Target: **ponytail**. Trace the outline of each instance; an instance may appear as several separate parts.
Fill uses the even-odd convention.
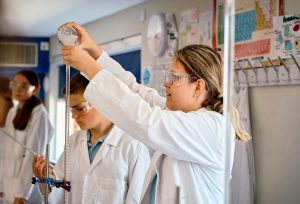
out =
[[[249,134],[241,128],[240,123],[240,119],[238,111],[233,105],[231,108],[231,121],[233,126],[235,130],[236,135],[236,139],[244,141],[248,141],[251,138]],[[215,99],[211,98],[209,98],[203,103],[203,107],[204,107],[208,110],[214,111],[219,113],[222,114],[223,114],[223,94],[219,94]]]
[[[208,97],[208,99],[203,103],[203,107],[204,107],[208,110],[214,111],[219,113],[222,114],[223,114],[223,94],[219,94],[218,96],[214,98],[212,97]]]
[[[251,139],[250,135],[245,131],[241,128],[240,121],[240,119],[238,111],[233,105],[231,108],[231,121],[233,126],[235,130],[236,135],[236,139],[243,141],[247,141]]]

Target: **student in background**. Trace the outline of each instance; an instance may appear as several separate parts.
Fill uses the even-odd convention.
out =
[[[94,107],[118,126],[155,151],[149,170],[146,176],[140,203],[168,203],[172,204],[177,202],[214,204],[223,202],[225,188],[224,181],[225,175],[230,175],[231,169],[225,173],[225,138],[223,132],[223,108],[222,81],[223,63],[219,54],[210,47],[202,45],[190,45],[177,51],[166,74],[164,85],[166,92],[166,98],[159,96],[156,91],[138,84],[132,74],[126,71],[116,62],[112,59],[92,40],[84,29],[75,23],[68,23],[64,25],[74,27],[80,37],[80,46],[62,46],[63,62],[83,72],[90,81],[84,94],[85,99]],[[230,149],[231,155],[230,164],[232,168],[235,139],[234,126],[237,136],[246,139],[247,135],[239,129],[239,124],[233,122],[232,135],[227,135],[231,141]],[[236,112],[231,113],[236,116]]]
[[[69,204],[78,203],[86,204],[101,203],[107,204],[111,203],[118,204],[124,203],[129,204],[138,204],[145,175],[150,163],[148,150],[143,144],[132,138],[97,111],[84,99],[83,94],[89,82],[88,80],[78,73],[70,80],[70,105],[72,116],[79,125],[81,129],[69,138],[68,167],[70,170],[71,190],[69,194]],[[46,162],[43,156],[35,156],[32,166],[35,177],[41,178],[45,178],[45,168]],[[50,171],[50,177],[57,179],[62,179],[64,175],[64,153],[62,153],[53,171]],[[52,188],[49,197],[49,203],[63,203],[63,189]],[[40,192],[44,192],[43,188]]]
[[[12,99],[11,96],[11,91],[9,88],[9,82],[10,80],[6,77],[0,77],[0,128],[3,128],[5,124],[6,118],[9,110],[13,105]],[[2,200],[4,195],[3,193],[2,180],[1,178],[3,177],[2,173],[4,168],[3,164],[4,144],[4,137],[0,136],[0,203],[2,203]]]
[[[12,97],[19,103],[10,110],[6,120],[5,129],[10,135],[37,153],[42,154],[45,152],[46,144],[49,142],[53,132],[53,129],[50,123],[46,109],[40,100],[36,95],[38,93],[40,86],[37,75],[32,70],[22,70],[15,74],[9,85],[12,92]],[[28,203],[42,203],[37,187],[31,184],[32,176],[31,164],[34,155],[24,149],[24,148],[7,137],[5,139],[4,158],[3,185],[5,203],[21,204]]]
[[[9,88],[9,84],[10,80],[6,77],[0,77],[0,128],[4,127],[6,119],[6,117],[10,108],[14,105],[13,104],[11,96],[11,91]]]

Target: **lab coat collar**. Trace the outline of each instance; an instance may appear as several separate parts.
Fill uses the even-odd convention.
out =
[[[89,167],[90,163],[88,152],[87,141],[87,136],[86,138],[87,131],[81,131],[80,134],[80,142],[81,140],[80,150],[81,154],[84,159],[85,165],[86,163]]]
[[[121,139],[122,135],[123,134],[124,134],[121,129],[120,129],[114,125],[110,131],[110,132],[107,136],[107,137],[101,146],[105,144],[106,145],[117,146],[117,145]]]
[[[108,152],[110,148],[112,148],[116,147],[121,139],[122,135],[122,130],[121,130],[115,126],[113,126],[103,143],[100,147],[93,161],[89,170],[90,172],[95,166],[99,165],[99,164],[106,155]],[[86,141],[85,147],[86,145],[86,151],[87,159],[90,159],[88,158],[87,149],[87,140],[85,136],[85,143]]]

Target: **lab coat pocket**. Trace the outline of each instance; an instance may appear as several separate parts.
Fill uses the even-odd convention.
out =
[[[185,197],[181,195],[179,199],[179,200],[178,202],[178,198],[172,199],[166,199],[161,202],[163,204],[186,204],[185,201]]]
[[[99,203],[109,203],[113,204],[124,203],[126,197],[126,193],[125,193],[127,190],[126,184],[124,180],[111,178],[105,178],[101,177],[97,179],[97,194],[95,199],[96,199],[102,202]]]
[[[176,191],[172,191],[172,193],[168,195],[167,194],[163,195],[162,196],[162,203],[165,204],[186,204],[185,201],[185,197],[186,197],[185,193],[181,190],[179,192],[179,197],[178,195],[178,191],[179,189],[174,190]]]
[[[125,199],[126,195],[125,194],[126,189],[126,185],[125,181],[120,179],[106,178],[99,178],[98,183],[98,193],[97,198],[100,194],[101,196],[101,200],[103,200],[107,201],[103,203],[123,203]]]

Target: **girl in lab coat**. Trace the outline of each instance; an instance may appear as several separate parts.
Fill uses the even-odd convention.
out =
[[[84,29],[75,23],[69,23],[65,25],[75,27],[80,38],[80,46],[63,46],[62,50],[64,62],[84,73],[90,82],[84,94],[85,99],[95,108],[121,128],[137,139],[156,151],[145,179],[140,203],[163,203],[170,204],[180,202],[187,203],[197,203],[214,204],[223,202],[225,187],[223,183],[225,174],[229,176],[230,172],[225,172],[225,145],[223,134],[223,114],[222,78],[223,64],[220,55],[214,50],[207,46],[201,45],[191,45],[177,51],[166,74],[164,85],[166,92],[166,98],[159,96],[155,90],[137,84],[133,75],[127,72],[104,51],[92,40]],[[234,130],[232,135],[228,135],[231,141],[230,149],[231,153],[230,166],[232,167],[235,138]],[[239,123],[233,123],[237,135],[242,138],[247,137],[239,127]],[[235,117],[236,112],[232,112]]]
[[[32,70],[23,70],[16,73],[9,85],[12,92],[12,97],[19,103],[11,109],[8,114],[5,126],[5,130],[16,139],[34,151],[40,154],[45,152],[46,143],[50,140],[53,130],[51,125],[45,108],[42,103],[36,95],[40,87],[37,75]],[[5,140],[4,157],[3,185],[5,203],[23,204],[26,203],[42,203],[39,193],[38,188],[31,184],[32,173],[31,166],[31,162],[34,155],[6,136]]]
[[[72,116],[81,128],[81,130],[72,135],[69,140],[68,165],[70,170],[71,190],[69,194],[69,204],[75,203],[90,204],[98,203],[111,204],[135,204],[139,203],[144,178],[150,163],[150,157],[147,147],[131,137],[99,113],[84,99],[83,94],[89,81],[78,73],[70,80],[70,104]],[[33,171],[36,177],[45,178],[44,172],[46,163],[43,156],[36,156],[33,161]],[[63,178],[64,168],[64,154],[62,154],[50,175],[53,178]],[[63,203],[63,189],[52,188],[49,197],[49,203]],[[45,190],[41,189],[42,193]]]

